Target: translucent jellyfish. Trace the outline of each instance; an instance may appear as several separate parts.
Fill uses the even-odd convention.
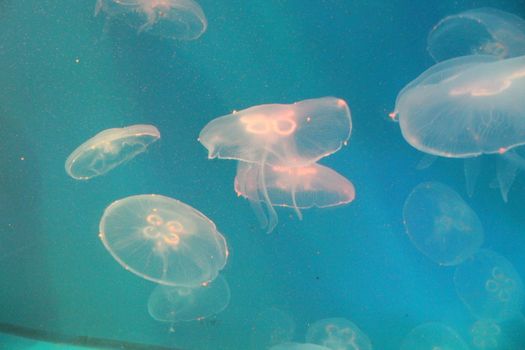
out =
[[[500,326],[492,320],[486,319],[480,319],[475,322],[471,327],[470,332],[472,339],[472,343],[476,349],[498,349],[500,344],[500,340],[502,331]]]
[[[482,245],[484,238],[483,227],[477,215],[457,193],[447,186],[437,182],[426,182],[420,184],[413,189],[404,203],[403,212],[404,223],[407,234],[416,248],[435,262],[441,265],[457,265],[476,252]]]
[[[95,11],[95,15],[102,11],[106,13],[109,17],[123,17],[126,22],[133,27],[138,29],[139,33],[144,32],[165,38],[183,40],[194,40],[201,36],[205,31],[207,27],[207,21],[204,13],[200,5],[192,0],[97,0]]]
[[[437,23],[429,34],[427,41],[427,48],[431,56],[437,61],[442,61],[454,57],[482,54],[495,56],[500,59],[525,55],[525,20],[513,14],[491,8],[480,8],[478,9],[470,10],[446,17]]]
[[[323,208],[347,204],[355,199],[355,190],[353,184],[347,179],[330,168],[315,163],[307,166],[293,167],[273,165],[262,166],[254,163],[239,162],[235,183],[235,192],[251,201],[252,207],[263,227],[268,227],[268,231],[272,231],[278,221],[274,206],[290,207],[294,209],[301,220],[302,216],[300,209],[315,207]],[[263,209],[261,202],[266,206],[266,214]]]
[[[402,343],[400,350],[468,350],[468,347],[455,330],[441,323],[430,322],[418,326],[411,330]]]
[[[328,97],[306,100],[292,104],[271,104],[255,106],[232,114],[214,119],[204,127],[199,136],[199,141],[207,148],[209,158],[234,159],[247,162],[285,166],[300,166],[309,164],[337,151],[347,142],[350,136],[352,127],[350,112],[345,101],[337,98]]]
[[[124,268],[146,279],[165,285],[192,287],[204,284],[214,279],[226,263],[228,251],[224,237],[218,232],[214,223],[197,210],[177,200],[159,195],[139,195],[127,197],[114,202],[106,209],[100,223],[100,238],[109,252]]]
[[[309,326],[305,338],[307,342],[319,344],[332,350],[372,350],[372,345],[367,335],[363,332],[352,322],[343,318],[329,318],[317,321]]]
[[[399,93],[394,114],[398,118],[403,137],[413,147],[428,154],[441,157],[474,159],[483,154],[500,154],[512,163],[513,167],[498,167],[498,179],[502,195],[505,200],[517,169],[525,167],[525,162],[512,148],[525,144],[525,120],[522,116],[525,106],[525,101],[522,97],[525,86],[525,57],[498,60],[494,57],[478,55],[457,58],[439,63],[429,69],[408,85]],[[467,188],[471,195],[477,173],[477,165],[475,161],[466,162]]]
[[[504,257],[490,250],[480,250],[462,264],[457,267],[454,276],[454,282],[456,290],[460,298],[474,316],[478,318],[489,319],[497,321],[502,321],[510,319],[518,315],[522,310],[524,303],[524,288],[522,280],[511,263]]]
[[[130,160],[139,154],[145,151],[150,144],[156,141],[160,138],[160,133],[153,125],[133,125],[128,127],[107,129],[99,133],[85,142],[72,152],[65,162],[65,169],[69,176],[78,180],[87,180],[97,176],[105,174],[116,167]]]
[[[220,275],[211,282],[197,287],[178,287],[162,285],[158,285],[151,294],[148,301],[148,310],[151,317],[158,321],[174,323],[184,321],[202,320],[211,316],[219,313],[225,309],[229,303],[231,294],[229,286],[226,280]]]
[[[271,346],[282,343],[291,341],[294,335],[296,326],[294,320],[286,313],[276,308],[272,307],[272,308],[267,309],[257,315],[252,326],[252,332],[250,338],[250,350],[266,350]]]
[[[287,343],[278,344],[278,345],[273,346],[268,350],[330,350],[330,348],[329,348],[315,344],[306,343],[287,342]]]

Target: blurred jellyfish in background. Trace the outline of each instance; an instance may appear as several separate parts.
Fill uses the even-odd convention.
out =
[[[250,337],[250,349],[255,350],[265,350],[274,345],[291,341],[294,336],[296,327],[295,322],[290,315],[279,309],[273,307],[263,311],[257,315],[252,325],[252,331]]]
[[[403,217],[406,233],[416,248],[432,260],[440,265],[450,266],[459,264],[476,252],[481,246],[484,240],[483,228],[477,215],[457,193],[447,186],[437,182],[425,182],[416,186],[409,195],[404,204],[403,211]]]
[[[362,331],[352,322],[343,318],[329,318],[317,321],[309,326],[305,338],[307,342],[319,344],[332,350],[371,350],[372,346],[371,342],[367,335]]]
[[[353,184],[346,178],[329,168],[315,163],[307,166],[295,167],[260,165],[253,163],[239,162],[234,184],[235,190],[238,195],[248,199],[263,227],[274,227],[277,222],[277,215],[273,207],[278,206],[293,208],[301,220],[302,216],[301,210],[314,207],[322,208],[343,205],[352,201],[355,197],[355,190]],[[265,214],[261,202],[265,204],[267,209]]]
[[[490,250],[484,249],[477,252],[456,268],[454,276],[454,282],[457,293],[462,301],[467,307],[473,316],[482,319],[490,319],[499,322],[514,318],[520,316],[524,303],[524,286],[521,278],[510,261],[504,257]]]
[[[151,294],[148,301],[148,310],[151,317],[158,321],[173,323],[184,321],[202,320],[223,311],[228,305],[231,297],[229,286],[225,278],[220,275],[211,282],[205,284],[197,287],[177,287],[162,285],[158,285]]]
[[[268,350],[330,350],[330,348],[314,344],[306,343],[287,342],[289,343],[284,343],[273,346]]]
[[[225,239],[218,231],[214,223],[199,211],[177,200],[159,195],[137,195],[118,200],[107,207],[100,222],[100,237],[105,247],[123,267],[141,277],[164,285],[192,287],[200,286],[214,280],[227,261],[228,251]]]
[[[397,97],[395,114],[398,119],[403,137],[413,147],[429,155],[452,158],[467,158],[470,162],[465,162],[468,194],[472,194],[478,171],[477,157],[484,154],[499,154],[512,163],[511,167],[498,167],[497,179],[503,199],[507,201],[507,193],[512,184],[517,170],[525,167],[525,161],[512,149],[525,143],[525,120],[523,116],[525,109],[525,100],[522,96],[525,92],[525,56],[503,60],[490,56],[477,55],[456,58],[436,64],[406,86]]]
[[[203,11],[199,4],[191,0],[97,0],[95,11],[95,15],[103,12],[110,18],[118,18],[123,20],[129,25],[137,29],[139,33],[145,32],[157,36],[169,39],[186,40],[193,40],[198,38],[206,31],[207,25],[207,20]]]
[[[471,55],[491,55],[501,59],[525,55],[525,20],[513,14],[492,8],[480,8],[463,12],[443,18],[434,26],[427,39],[427,50],[436,61],[443,61],[455,57]]]
[[[418,326],[411,330],[404,339],[399,350],[467,350],[469,349],[467,345],[455,330],[444,324],[434,322],[430,322]]]
[[[132,125],[132,126],[121,128],[113,128],[102,131],[82,144],[76,149],[71,154],[67,159],[65,165],[65,169],[69,176],[78,180],[87,180],[97,176],[103,175],[120,165],[130,160],[139,154],[145,151],[150,144],[156,141],[160,138],[160,133],[157,128],[151,125]]]
[[[475,322],[470,329],[470,333],[472,341],[472,345],[477,349],[499,349],[501,335],[502,331],[500,326],[492,320],[486,319],[480,319]]]

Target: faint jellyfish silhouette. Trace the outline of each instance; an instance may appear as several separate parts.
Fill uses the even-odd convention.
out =
[[[276,308],[272,307],[258,314],[254,321],[250,338],[250,349],[257,350],[265,350],[274,345],[291,341],[294,335],[296,326],[294,320],[286,313]]]
[[[499,154],[517,166],[513,167],[498,167],[498,179],[502,196],[506,200],[507,192],[514,178],[513,173],[520,167],[525,167],[525,161],[511,149],[525,143],[525,120],[520,116],[525,108],[525,100],[521,97],[525,84],[525,57],[498,60],[491,56],[476,55],[456,58],[436,64],[406,86],[398,95],[394,114],[399,121],[402,134],[406,141],[415,148],[430,155],[452,158],[466,158],[472,161],[465,162],[467,179],[467,191],[471,194],[477,174],[477,157],[484,154]]]
[[[301,101],[293,104],[269,104],[256,106],[214,119],[205,126],[199,136],[199,140],[207,149],[209,158],[233,159],[248,162],[285,166],[300,166],[307,165],[335,152],[347,143],[351,133],[352,125],[349,108],[344,100],[332,97],[319,98]]]
[[[305,338],[307,342],[319,344],[333,350],[372,350],[372,345],[367,335],[363,332],[352,322],[343,318],[329,318],[320,320],[319,320],[309,326]]]
[[[203,11],[199,4],[192,0],[98,0],[96,4],[95,15],[101,12],[105,12],[108,17],[124,17],[124,20],[131,26],[138,29],[139,33],[144,32],[164,38],[182,40],[193,40],[198,38],[206,31],[207,25],[207,20]]]
[[[307,343],[288,342],[280,344],[271,347],[269,350],[331,350],[330,348],[315,344]]]
[[[455,330],[443,324],[434,322],[430,322],[418,326],[411,330],[404,339],[399,350],[468,350],[468,347]]]
[[[97,176],[105,174],[116,167],[130,160],[140,153],[144,152],[149,145],[160,138],[160,134],[157,128],[151,125],[133,125],[128,127],[107,129],[99,133],[85,142],[72,152],[65,162],[65,169],[69,176],[78,180],[87,180]]]
[[[202,320],[223,311],[228,305],[231,297],[229,285],[223,276],[219,275],[213,281],[197,287],[178,287],[162,285],[158,285],[151,294],[148,301],[148,310],[151,317],[157,321],[173,323],[184,321]]]
[[[177,200],[159,195],[137,195],[118,200],[107,207],[100,222],[100,237],[105,247],[123,267],[141,277],[164,285],[192,287],[202,285],[214,280],[226,263],[228,251],[225,239],[217,230],[213,222],[197,210]]]
[[[405,201],[403,209],[403,218],[406,232],[412,242],[417,249],[432,260],[440,265],[450,266],[459,264],[478,250],[484,241],[483,227],[477,215],[457,193],[447,186],[437,182],[426,182],[418,185],[414,188]]]
[[[480,319],[475,322],[470,329],[470,334],[472,338],[472,343],[475,348],[480,349],[499,349],[499,339],[501,335],[501,329],[499,325],[492,320],[486,319]]]
[[[434,26],[427,39],[427,48],[431,56],[437,61],[442,61],[454,57],[482,54],[495,56],[500,59],[525,55],[525,20],[513,14],[492,8],[480,8],[463,12],[443,18]]]
[[[483,249],[477,252],[463,263],[457,267],[454,276],[454,282],[456,290],[460,298],[474,316],[478,318],[489,319],[496,321],[504,321],[519,315],[524,305],[524,289],[522,280],[512,264],[504,257],[490,250]]]
[[[302,215],[300,210],[315,207],[322,208],[343,205],[352,201],[355,197],[355,190],[353,185],[349,180],[330,168],[315,163],[310,165],[298,167],[260,165],[253,163],[239,162],[234,184],[235,190],[237,194],[249,200],[256,215],[263,227],[268,227],[269,232],[273,229],[278,221],[274,206],[290,207],[294,209],[300,220]],[[266,213],[261,205],[261,201],[266,207]]]

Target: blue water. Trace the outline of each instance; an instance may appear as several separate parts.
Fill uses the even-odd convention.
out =
[[[457,191],[481,218],[486,234],[484,245],[508,258],[525,278],[525,176],[519,174],[506,204],[489,184],[495,174],[495,157],[486,157],[474,197],[466,197],[462,160],[440,159],[426,171],[415,170],[422,154],[409,146],[401,136],[398,125],[387,120],[399,89],[434,63],[425,50],[427,32],[443,16],[476,7],[491,6],[525,17],[525,1],[461,1],[231,0],[225,1],[199,0],[210,24],[206,33],[194,42],[175,42],[141,34],[123,25],[108,23],[103,16],[93,17],[94,0],[5,0],[0,2],[0,297],[0,322],[71,336],[84,336],[186,349],[259,349],[258,341],[252,326],[257,315],[273,306],[289,315],[297,324],[293,340],[302,341],[308,324],[325,317],[344,317],[353,321],[371,338],[375,349],[398,349],[403,337],[417,324],[438,320],[456,329],[466,339],[473,320],[455,293],[452,277],[455,269],[437,266],[413,247],[404,231],[401,214],[403,202],[413,187],[423,181],[441,181]],[[288,103],[323,96],[335,96],[345,99],[351,108],[354,129],[348,146],[321,161],[352,180],[356,188],[356,201],[344,207],[306,210],[300,222],[291,210],[278,209],[280,224],[270,236],[260,229],[248,202],[236,197],[233,187],[236,165],[233,161],[209,160],[197,137],[202,127],[213,118],[262,103]],[[228,240],[231,255],[223,274],[230,283],[232,297],[228,309],[210,320],[171,325],[159,323],[149,317],[145,302],[155,285],[124,270],[107,252],[97,236],[99,220],[105,207],[117,199],[140,193],[157,193],[180,199],[209,216]],[[71,180],[64,171],[65,158],[82,142],[103,129],[138,123],[153,124],[162,132],[162,139],[140,156],[104,176],[85,182]],[[523,339],[519,326],[511,325],[513,339]],[[514,342],[514,349],[525,349],[524,343]]]

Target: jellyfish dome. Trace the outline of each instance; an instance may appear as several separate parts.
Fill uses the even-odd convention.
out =
[[[287,343],[282,343],[271,347],[269,350],[333,350],[329,348],[315,344],[308,343],[286,342]]]
[[[427,48],[431,56],[437,61],[442,61],[454,57],[473,55],[492,55],[501,59],[525,55],[525,20],[513,14],[492,8],[479,8],[446,17],[439,21],[429,34],[427,41]]]
[[[217,230],[213,222],[197,210],[177,200],[159,195],[150,194],[132,196],[116,201],[107,207],[100,222],[100,237],[105,247],[123,267],[141,277],[161,284],[173,286],[195,287],[213,281],[226,263],[228,251],[225,239]]]
[[[207,148],[209,158],[233,159],[241,161],[275,165],[292,166],[307,165],[335,152],[341,148],[349,139],[352,127],[350,112],[348,106],[344,100],[332,97],[319,98],[301,101],[293,104],[269,104],[256,106],[214,119],[204,127],[199,136],[199,141]]]
[[[478,156],[482,154],[501,154],[514,147],[525,144],[525,119],[523,115],[525,108],[525,100],[523,96],[525,89],[525,56],[503,60],[496,60],[488,56],[466,56],[439,63],[427,71],[401,91],[396,102],[396,110],[403,136],[410,145],[423,152],[436,156],[464,158]]]
[[[307,342],[318,344],[333,350],[371,350],[372,346],[371,342],[367,335],[362,331],[352,322],[343,318],[329,318],[317,321],[309,326],[305,338]]]
[[[219,275],[212,282],[196,287],[179,287],[162,285],[158,285],[151,294],[148,301],[148,310],[150,315],[157,321],[173,323],[184,321],[202,320],[211,316],[219,313],[225,309],[229,303],[231,295],[229,286],[225,278]]]
[[[520,314],[524,305],[524,299],[525,295],[524,286],[521,278],[510,261],[499,254],[487,249],[480,250],[456,268],[454,276],[454,282],[457,294],[473,315],[478,318],[489,319],[497,321],[504,321],[512,318]]]
[[[156,127],[149,125],[134,125],[122,128],[113,128],[102,131],[82,144],[72,152],[65,162],[65,169],[68,175],[77,180],[87,180],[97,176],[103,175],[120,165],[130,160],[139,154],[145,151],[150,144],[156,141],[160,138],[160,134]]]
[[[458,335],[456,331],[448,326],[440,323],[430,322],[418,326],[411,330],[402,343],[400,350],[468,350],[469,348],[462,338]]]
[[[207,25],[207,20],[203,11],[199,4],[192,0],[98,0],[95,9],[95,13],[104,12],[111,17],[117,17],[121,18],[131,26],[138,29],[138,33],[143,32],[169,39],[186,40],[193,40],[198,38],[206,31]]]
[[[447,186],[436,182],[425,182],[415,187],[409,195],[404,204],[403,211],[403,217],[407,235],[418,250],[440,265],[450,266],[459,264],[480,249],[484,239],[483,227],[477,215],[457,193]]]

